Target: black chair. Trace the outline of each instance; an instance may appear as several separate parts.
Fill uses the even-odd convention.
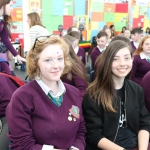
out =
[[[90,84],[93,80],[94,82],[94,71],[93,69],[90,73]]]

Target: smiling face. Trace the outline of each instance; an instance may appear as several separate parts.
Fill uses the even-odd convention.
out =
[[[107,43],[107,39],[105,36],[101,37],[97,39],[96,38],[97,44],[99,47],[100,48],[102,49],[105,48],[105,47]]]
[[[131,70],[132,68],[132,60],[133,62],[129,49],[127,48],[123,48],[119,50],[115,56],[113,61],[112,64],[112,75],[118,78],[125,78]]]
[[[11,0],[10,3],[6,4],[5,9],[5,14],[9,16],[10,16],[11,13],[13,9],[13,2]]]
[[[109,28],[105,30],[105,32],[108,36],[109,39],[111,36],[111,28],[110,30]]]
[[[129,40],[131,35],[131,34],[130,30],[125,30],[124,33],[124,37],[128,38]]]
[[[40,69],[41,76],[41,80],[46,83],[49,82],[55,82],[59,80],[61,75],[62,75],[64,68],[65,64],[64,66],[64,56],[63,51],[60,46],[60,45],[57,44],[53,44],[48,46],[40,53],[38,63],[38,65]]]
[[[143,44],[142,49],[143,47],[143,52],[144,52],[148,54],[150,54],[150,38],[147,38]]]

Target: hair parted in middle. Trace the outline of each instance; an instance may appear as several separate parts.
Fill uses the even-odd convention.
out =
[[[139,55],[143,50],[143,48],[142,47],[145,41],[150,38],[150,35],[148,35],[144,37],[143,36],[142,40],[141,40],[139,45],[137,49],[134,53],[133,55]]]
[[[30,28],[33,26],[38,25],[39,25],[45,28],[42,24],[39,14],[35,12],[33,12],[26,15],[29,17],[31,21]]]
[[[111,42],[104,52],[99,56],[100,58],[101,63],[99,65],[97,69],[97,75],[95,79],[90,85],[87,90],[86,94],[88,94],[93,101],[98,103],[98,105],[102,104],[103,108],[109,112],[116,112],[115,107],[114,109],[113,105],[115,102],[116,98],[116,94],[114,85],[112,77],[112,63],[115,56],[118,51],[124,48],[128,48],[130,52],[130,53],[132,57],[131,48],[126,42],[120,40],[116,40],[116,41]]]
[[[27,55],[27,71],[30,78],[33,78],[31,79],[38,77],[40,73],[40,69],[38,65],[39,56],[40,54],[47,46],[52,45],[60,45],[60,47],[63,51],[64,57],[64,61],[65,67],[63,73],[64,74],[65,74],[70,71],[71,67],[71,63],[69,55],[69,48],[65,41],[61,38],[57,36],[50,36],[48,39],[43,42],[39,42],[37,39],[36,44],[34,50],[33,47],[30,49]]]

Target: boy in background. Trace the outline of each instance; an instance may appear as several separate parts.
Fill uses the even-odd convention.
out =
[[[132,38],[131,44],[133,51],[132,50],[133,54],[138,47],[143,33],[143,29],[142,31],[141,28],[134,28],[133,30],[132,28],[131,35],[131,40]]]

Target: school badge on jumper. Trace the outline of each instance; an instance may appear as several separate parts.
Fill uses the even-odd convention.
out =
[[[80,117],[79,110],[80,109],[76,106],[72,105],[72,108],[70,109],[69,110],[70,113],[69,114],[68,120],[71,121],[76,121],[76,119]]]

